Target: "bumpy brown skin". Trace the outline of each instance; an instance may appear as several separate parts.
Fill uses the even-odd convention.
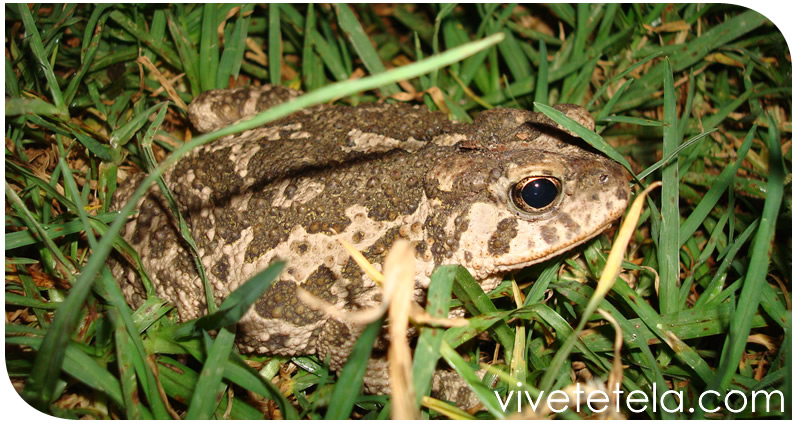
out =
[[[395,238],[409,239],[416,245],[417,298],[422,296],[434,266],[460,263],[469,269],[487,291],[497,285],[502,274],[555,256],[600,233],[623,213],[630,193],[625,170],[616,163],[590,151],[542,115],[518,110],[496,109],[479,114],[474,124],[456,124],[441,114],[403,104],[369,104],[356,107],[323,105],[304,110],[265,126],[215,141],[194,151],[165,176],[196,241],[218,303],[243,282],[278,258],[289,263],[275,283],[239,323],[238,344],[243,351],[288,355],[316,353],[338,371],[343,365],[362,327],[329,318],[297,301],[298,285],[344,310],[359,310],[376,305],[381,291],[353,262],[332,235],[337,234],[352,243],[378,268]],[[183,321],[206,313],[204,293],[191,259],[184,248],[156,186],[139,205],[139,213],[127,226],[125,236],[140,254],[159,296],[174,303]],[[210,131],[300,94],[283,88],[265,87],[203,93],[190,105],[190,116],[198,129]],[[537,212],[524,211],[510,198],[510,187],[529,176],[547,176],[561,185],[556,201]],[[122,279],[125,294],[133,305],[141,304],[145,294],[137,273],[126,265],[115,264],[114,273]],[[386,392],[386,364],[378,357],[370,364],[365,383],[367,392]],[[590,128],[594,125],[590,115],[579,106],[559,105],[560,109]]]

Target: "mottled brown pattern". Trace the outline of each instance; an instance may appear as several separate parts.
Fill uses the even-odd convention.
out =
[[[488,247],[488,251],[493,254],[507,253],[510,249],[510,241],[517,235],[517,221],[511,218],[506,218],[499,222],[495,231],[489,241]]]
[[[349,257],[333,235],[353,243],[378,269],[396,238],[410,239],[415,246],[417,297],[422,296],[436,265],[461,263],[489,290],[503,273],[553,257],[594,236],[612,223],[624,211],[629,193],[626,173],[619,165],[595,153],[540,114],[500,108],[480,113],[473,124],[458,124],[418,106],[398,103],[351,106],[323,105],[300,111],[260,128],[223,138],[195,150],[164,176],[195,239],[217,302],[277,258],[288,262],[279,279],[240,321],[238,340],[241,350],[288,355],[317,353],[323,360],[328,355],[335,371],[342,366],[363,326],[330,318],[298,301],[296,290],[299,286],[347,312],[377,306],[382,291]],[[205,296],[197,272],[157,187],[152,188],[124,235],[138,251],[157,294],[175,304],[182,319],[196,318],[206,312]],[[214,130],[301,94],[284,88],[264,87],[202,93],[191,105],[189,113],[197,130]],[[540,176],[560,182],[562,192],[549,207],[535,211],[517,206],[508,193],[518,181]],[[130,303],[141,304],[145,293],[142,281],[126,262],[117,260],[112,266]],[[369,366],[365,385],[370,392],[386,392],[385,362],[377,352]],[[590,114],[578,106],[559,105],[559,110],[593,128]],[[117,194],[124,199],[133,189],[122,188]]]

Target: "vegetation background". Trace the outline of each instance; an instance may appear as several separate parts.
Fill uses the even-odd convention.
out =
[[[625,256],[622,273],[600,305],[608,318],[587,307],[615,235],[606,233],[578,249],[518,274],[488,296],[475,291],[474,281],[456,267],[441,268],[433,279],[429,308],[464,303],[477,315],[467,327],[436,334],[423,327],[412,370],[428,373],[442,357],[468,381],[485,407],[467,412],[425,397],[427,376],[417,374],[415,407],[423,418],[506,418],[489,386],[504,398],[512,391],[543,392],[581,381],[601,388],[619,379],[625,392],[684,391],[683,402],[668,394],[665,401],[675,412],[652,409],[622,415],[648,419],[703,418],[695,399],[704,390],[743,390],[749,400],[732,400],[731,407],[752,403],[751,392],[780,390],[785,399],[784,413],[761,397],[739,414],[723,409],[705,418],[791,417],[791,58],[784,38],[772,23],[758,13],[732,5],[709,4],[405,5],[355,5],[117,4],[5,4],[5,245],[6,367],[14,388],[36,409],[62,418],[348,418],[381,419],[390,417],[390,397],[360,394],[359,368],[348,369],[337,378],[315,357],[269,357],[235,353],[230,326],[235,317],[213,316],[205,328],[221,330],[213,336],[175,324],[169,307],[154,298],[135,313],[127,306],[104,262],[111,249],[137,256],[117,235],[125,217],[108,207],[119,180],[190,148],[186,104],[204,90],[255,84],[280,84],[319,94],[316,100],[355,103],[381,100],[423,103],[463,121],[482,109],[500,106],[523,108],[567,102],[585,105],[598,122],[598,147],[627,165],[642,185],[661,179],[663,189],[651,193]],[[463,51],[465,43],[502,32],[504,40],[450,66],[434,54]],[[585,407],[577,412],[522,414],[527,417],[598,418]],[[423,60],[442,69],[419,72],[402,66]],[[482,381],[470,372],[482,363],[493,367]],[[246,294],[222,307],[247,308]],[[365,336],[353,357],[367,353],[371,342]],[[621,352],[614,353],[615,327],[624,339]],[[271,280],[266,277],[248,288],[257,293]],[[365,76],[388,76],[389,81],[373,82]],[[586,322],[579,341],[573,329]]]

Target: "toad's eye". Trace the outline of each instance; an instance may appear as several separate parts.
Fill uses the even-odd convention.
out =
[[[553,177],[537,176],[533,176],[522,179],[511,188],[510,195],[515,205],[524,212],[537,213],[554,204],[559,197],[561,190],[561,185],[559,180]]]

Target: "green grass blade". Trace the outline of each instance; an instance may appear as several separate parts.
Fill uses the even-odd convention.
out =
[[[87,26],[84,41],[90,40],[88,44],[82,48],[86,53],[82,56],[81,66],[72,78],[64,94],[65,104],[70,106],[79,86],[90,67],[98,50],[105,23],[109,15],[104,13],[97,21],[96,27]],[[109,5],[98,5],[98,8],[93,12],[92,19],[100,15]],[[95,34],[91,37],[87,36],[93,32]]]
[[[440,350],[442,356],[452,368],[456,370],[461,377],[464,378],[469,387],[475,394],[478,399],[494,418],[502,419],[506,416],[499,404],[499,401],[495,394],[478,378],[473,369],[460,355],[443,341]]]
[[[226,39],[219,65],[216,86],[220,88],[227,88],[229,78],[236,79],[239,75],[244,54],[250,19],[254,6],[253,4],[241,6],[230,37],[226,37]]]
[[[573,335],[578,336],[570,325],[568,321],[551,308],[543,303],[538,303],[531,306],[532,311],[544,322],[553,327],[559,340],[562,344],[562,347],[575,348],[582,353],[589,360],[599,366],[609,369],[611,363],[599,357],[589,349],[581,339],[576,339]],[[562,365],[551,364],[554,370],[562,369]],[[546,385],[548,377],[546,373],[542,380]],[[561,380],[567,382],[569,380]]]
[[[303,39],[303,44],[302,53],[303,57],[302,68],[302,73],[304,84],[307,90],[312,90],[318,88],[314,83],[313,74],[315,70],[313,66],[316,59],[313,47],[313,39],[311,35],[314,31],[316,23],[316,17],[313,4],[309,4],[307,9],[305,21],[305,35]]]
[[[199,68],[199,81],[201,90],[204,91],[218,88],[216,85],[216,77],[218,72],[219,60],[219,42],[217,32],[217,4],[209,3],[203,4],[202,24],[200,36],[200,48],[198,56],[203,61]]]
[[[109,397],[112,403],[121,408],[124,407],[119,381],[105,368],[83,350],[78,348],[77,344],[71,343],[66,347],[63,367],[63,371],[90,387],[103,393]],[[43,339],[38,336],[8,336],[9,333],[15,332],[11,325],[6,324],[6,344],[11,345],[16,344],[28,346],[39,351]],[[33,333],[34,330],[19,330],[20,333]]]
[[[609,115],[613,109],[616,104],[620,99],[627,89],[631,86],[634,81],[635,80],[631,79],[625,82],[611,97],[608,102],[604,105],[598,113],[597,122],[603,122]],[[605,128],[605,125],[597,125],[596,130],[597,134],[602,133]]]
[[[134,355],[130,349],[132,344],[124,324],[120,319],[118,313],[114,310],[110,310],[109,315],[114,325],[114,340],[117,357],[117,366],[124,399],[125,413],[127,419],[152,419],[152,414],[144,407],[139,399],[138,392],[138,386],[133,357]]]
[[[599,98],[605,94],[609,86],[619,80],[625,77],[636,69],[659,56],[661,54],[654,53],[638,61],[620,73],[609,79],[598,89],[593,97],[584,106],[587,108],[595,103]],[[605,112],[600,114],[598,120],[602,118],[607,117],[614,105],[609,101],[604,108]],[[634,80],[629,80],[625,83],[631,84]],[[624,92],[625,91],[619,90],[616,93]],[[611,107],[607,106],[611,103]],[[606,112],[605,108],[609,108]]]
[[[733,262],[737,253],[748,240],[757,227],[757,221],[753,221],[748,227],[739,234],[732,244],[729,244],[723,252],[725,254],[714,276],[704,292],[697,300],[697,304],[712,305],[721,302],[725,298],[719,297],[723,292],[723,288],[725,284],[728,270]],[[728,285],[728,289],[732,289],[735,283]]]
[[[460,327],[454,327],[447,329],[444,333],[444,341],[451,347],[456,348],[484,332],[488,330],[495,332],[489,329],[496,325],[500,329],[502,321],[507,321],[511,315],[511,311],[503,311],[486,314],[482,314],[468,318],[468,325]],[[508,333],[513,333],[509,327]],[[503,331],[504,336],[507,333]]]
[[[70,194],[75,203],[76,208],[73,212],[78,215],[81,224],[82,224],[84,232],[87,237],[90,247],[95,247],[97,243],[95,236],[88,221],[85,206],[80,198],[78,189],[74,179],[64,157],[59,158],[59,166]]]
[[[223,327],[219,332],[211,345],[200,375],[195,386],[185,419],[210,419],[222,398],[222,393],[225,387],[222,383],[223,375],[227,360],[233,348],[235,333]]]
[[[333,392],[337,397],[337,404],[330,406],[325,415],[325,420],[348,419],[363,385],[363,378],[367,368],[367,364],[372,352],[373,344],[383,324],[382,318],[369,324],[364,330],[354,346],[350,355],[341,372],[340,377],[335,386]]]
[[[751,330],[753,318],[759,305],[761,289],[765,282],[769,263],[769,247],[774,236],[775,224],[783,195],[784,168],[779,140],[776,126],[772,117],[768,116],[770,124],[767,146],[769,157],[769,173],[767,185],[768,189],[763,212],[758,224],[758,228],[754,237],[752,254],[740,295],[737,301],[736,310],[732,319],[728,338],[723,349],[723,354],[720,366],[716,373],[712,382],[708,384],[707,389],[716,390],[727,389],[733,375],[737,368]]]
[[[29,210],[16,193],[14,193],[7,181],[5,185],[6,195],[10,202],[11,207],[15,209],[23,220],[28,229],[33,229],[46,248],[52,252],[63,268],[61,272],[65,275],[68,280],[72,281],[78,272],[73,264],[57,247],[54,241],[49,237],[44,228],[37,220],[33,213]]]
[[[107,266],[101,271],[100,278],[102,286],[96,286],[95,289],[103,299],[107,300],[116,311],[116,316],[111,318],[115,321],[121,320],[127,332],[129,345],[125,349],[129,354],[141,386],[142,391],[148,402],[153,417],[163,419],[168,417],[166,406],[162,400],[158,383],[149,366],[147,361],[149,354],[145,348],[138,329],[134,323],[130,310],[119,286],[114,280]]]
[[[78,131],[73,131],[73,135],[79,140],[81,144],[100,159],[107,162],[112,162],[114,158],[113,151],[103,144],[102,144],[89,136]]]
[[[89,292],[94,277],[86,277],[83,273],[73,285],[69,294],[55,314],[53,321],[35,358],[34,366],[22,396],[33,406],[44,412],[55,395],[53,391],[59,375],[53,373],[60,371],[63,364],[65,351],[71,339],[72,333],[82,313],[82,306]],[[13,199],[16,195],[11,192],[6,184],[6,195]],[[55,253],[61,253],[57,249]]]
[[[113,132],[112,133],[109,139],[109,145],[116,148],[118,150],[133,137],[135,133],[141,129],[147,122],[152,114],[168,105],[165,103],[161,103],[153,106],[129,119],[127,123]]]
[[[269,28],[268,39],[269,71],[270,83],[274,85],[280,84],[281,80],[281,71],[282,51],[281,42],[280,19],[280,7],[275,3],[269,4]]]
[[[702,140],[706,136],[717,131],[717,129],[715,128],[702,133],[683,143],[674,151],[668,155],[664,156],[658,161],[637,175],[637,179],[642,181],[653,172],[657,170],[667,163],[671,161],[680,153],[685,149],[688,148],[697,142]]]
[[[718,306],[706,307],[699,306],[692,309],[661,316],[660,323],[671,324],[671,330],[681,340],[700,338],[726,333],[733,311],[731,304],[723,304]],[[609,352],[613,350],[612,327],[606,325],[594,328],[589,332],[582,335],[581,339],[589,349],[595,352]],[[636,341],[640,339],[649,344],[656,344],[660,341],[647,327],[640,318],[629,321],[636,332],[632,334],[625,333],[624,340],[624,345],[629,348],[636,348]],[[755,315],[753,321],[753,327],[762,327],[768,324],[766,320],[762,315]],[[555,288],[566,297],[575,297],[576,293],[566,286],[559,286]],[[577,348],[572,352],[578,352]]]
[[[661,127],[665,126],[665,123],[655,120],[645,119],[637,117],[621,116],[616,115],[612,116],[608,116],[597,120],[610,123],[624,123],[642,126]]]
[[[416,399],[415,403],[418,407],[422,398],[430,393],[431,379],[437,363],[440,357],[439,349],[444,338],[445,330],[433,327],[426,327],[421,330],[414,354],[412,372]],[[431,276],[431,281],[428,291],[428,304],[426,309],[427,313],[436,318],[446,318],[449,310],[449,303],[457,269],[454,265],[447,265],[438,267]]]
[[[57,309],[60,305],[60,302],[48,302],[23,296],[16,293],[6,292],[4,296],[6,305],[11,305],[53,310]]]
[[[201,318],[196,323],[199,328],[206,330],[211,330],[229,327],[237,323],[247,311],[271,286],[280,273],[284,266],[284,262],[277,261],[273,263],[266,269],[262,271],[234,290],[223,302],[218,311],[214,313]]]
[[[554,121],[568,130],[576,134],[587,143],[604,154],[622,165],[634,176],[636,176],[629,162],[610,145],[598,134],[584,127],[561,112],[547,105],[534,102],[534,106],[541,112]]]
[[[199,58],[196,48],[186,33],[184,29],[171,10],[167,10],[167,21],[168,29],[175,45],[181,61],[184,66],[184,71],[190,86],[191,93],[193,97],[200,94],[199,73]]]
[[[677,312],[683,309],[679,298],[679,272],[680,262],[678,257],[680,248],[680,242],[676,230],[680,229],[679,192],[679,164],[677,156],[673,161],[664,165],[662,169],[661,208],[661,217],[662,224],[659,237],[658,254],[658,271],[660,280],[659,307],[662,314]],[[678,123],[677,108],[674,89],[672,71],[668,58],[663,64],[664,88],[664,110],[663,153],[676,152],[679,146],[680,136],[677,129]]]
[[[22,98],[17,97],[13,98],[6,98],[5,105],[5,116],[14,116],[32,114],[43,116],[59,117],[64,118],[67,116],[65,111],[48,102],[38,98]]]
[[[498,49],[503,57],[504,61],[508,66],[514,80],[518,80],[523,78],[532,74],[532,70],[523,51],[519,44],[519,41],[514,38],[513,33],[509,30],[505,28],[504,32],[506,36],[503,42],[498,45]]]
[[[12,64],[7,56],[5,59],[5,86],[6,94],[11,96],[6,98],[6,103],[7,105],[10,99],[19,98],[20,95],[19,82],[15,73]],[[8,110],[8,106],[6,106],[6,110]],[[6,115],[10,115],[7,112]]]
[[[334,6],[339,24],[347,36],[355,50],[369,72],[373,75],[385,72],[385,68],[382,62],[365,31],[352,12],[349,5],[343,4],[338,4]],[[381,88],[382,93],[389,95],[400,92],[400,88],[393,82]]]
[[[761,287],[760,305],[767,315],[784,329],[792,327],[789,321],[790,310],[785,306],[786,302],[782,296],[776,289],[768,285]],[[753,328],[757,327],[755,319],[754,320]]]
[[[547,56],[547,49],[544,40],[540,39],[539,42],[539,56],[540,54],[538,73],[536,77],[535,99],[535,103],[544,104],[548,103],[548,82],[549,66]]]
[[[35,21],[28,8],[27,4],[21,3],[16,5],[19,13],[23,21],[26,31],[29,35],[29,44],[35,60],[43,73],[48,84],[53,104],[57,109],[62,111],[61,115],[68,116],[67,106],[55,75],[42,43],[42,39]]]
[[[727,165],[716,179],[698,204],[686,219],[680,228],[680,233],[679,244],[682,246],[700,226],[703,220],[716,205],[721,197],[732,183],[734,177],[741,165],[754,140],[756,127],[754,125],[745,138],[737,152],[737,162]]]
[[[596,55],[591,57],[587,56],[580,71],[577,75],[573,75],[574,77],[569,85],[565,85],[562,95],[562,103],[568,103],[579,104],[583,98],[583,94],[587,91],[591,81],[592,75],[596,67],[599,56]]]
[[[299,415],[289,401],[286,399],[278,388],[270,382],[266,380],[256,371],[245,363],[238,354],[232,354],[225,367],[224,374],[225,379],[230,381],[253,393],[269,398],[276,402],[285,420],[295,420],[299,419]]]
[[[550,283],[556,275],[561,266],[563,258],[562,256],[558,256],[540,265],[546,265],[539,275],[526,296],[523,306],[530,305],[542,301]]]
[[[576,24],[576,14],[575,10],[572,5],[566,4],[562,4],[559,3],[550,5],[552,12],[570,26],[574,28]]]
[[[576,5],[577,10],[575,42],[571,52],[571,60],[583,62],[586,56],[585,47],[586,49],[587,35],[590,30],[588,21],[589,17],[589,3],[581,3]]]
[[[454,294],[464,303],[467,310],[474,315],[483,314],[492,314],[498,312],[497,308],[484,292],[475,280],[465,268],[459,267],[456,276],[456,284],[453,288]],[[490,329],[496,336],[498,340],[504,348],[509,359],[514,346],[514,332],[506,323],[498,323]]]
[[[434,25],[431,25],[430,21],[419,15],[409,12],[406,7],[398,7],[392,9],[392,15],[408,28],[409,32],[417,33],[425,40],[429,40],[433,39],[434,29]]]
[[[177,69],[182,70],[183,68],[178,55],[172,49],[141,27],[119,10],[115,10],[110,14],[110,18],[122,27],[137,39],[144,43],[150,49],[166,62]]]
[[[163,356],[158,358],[158,373],[166,395],[170,398],[179,401],[190,401],[198,378],[198,373],[180,362],[169,357]],[[264,420],[264,414],[246,400],[235,395],[231,401],[226,393],[214,413],[216,419],[235,420]]]
[[[316,31],[314,31],[312,40],[316,51],[325,65],[335,77],[339,81],[347,80],[349,76],[347,69],[351,68],[350,66],[345,64],[342,58],[338,53],[338,49],[331,42],[330,44]]]

